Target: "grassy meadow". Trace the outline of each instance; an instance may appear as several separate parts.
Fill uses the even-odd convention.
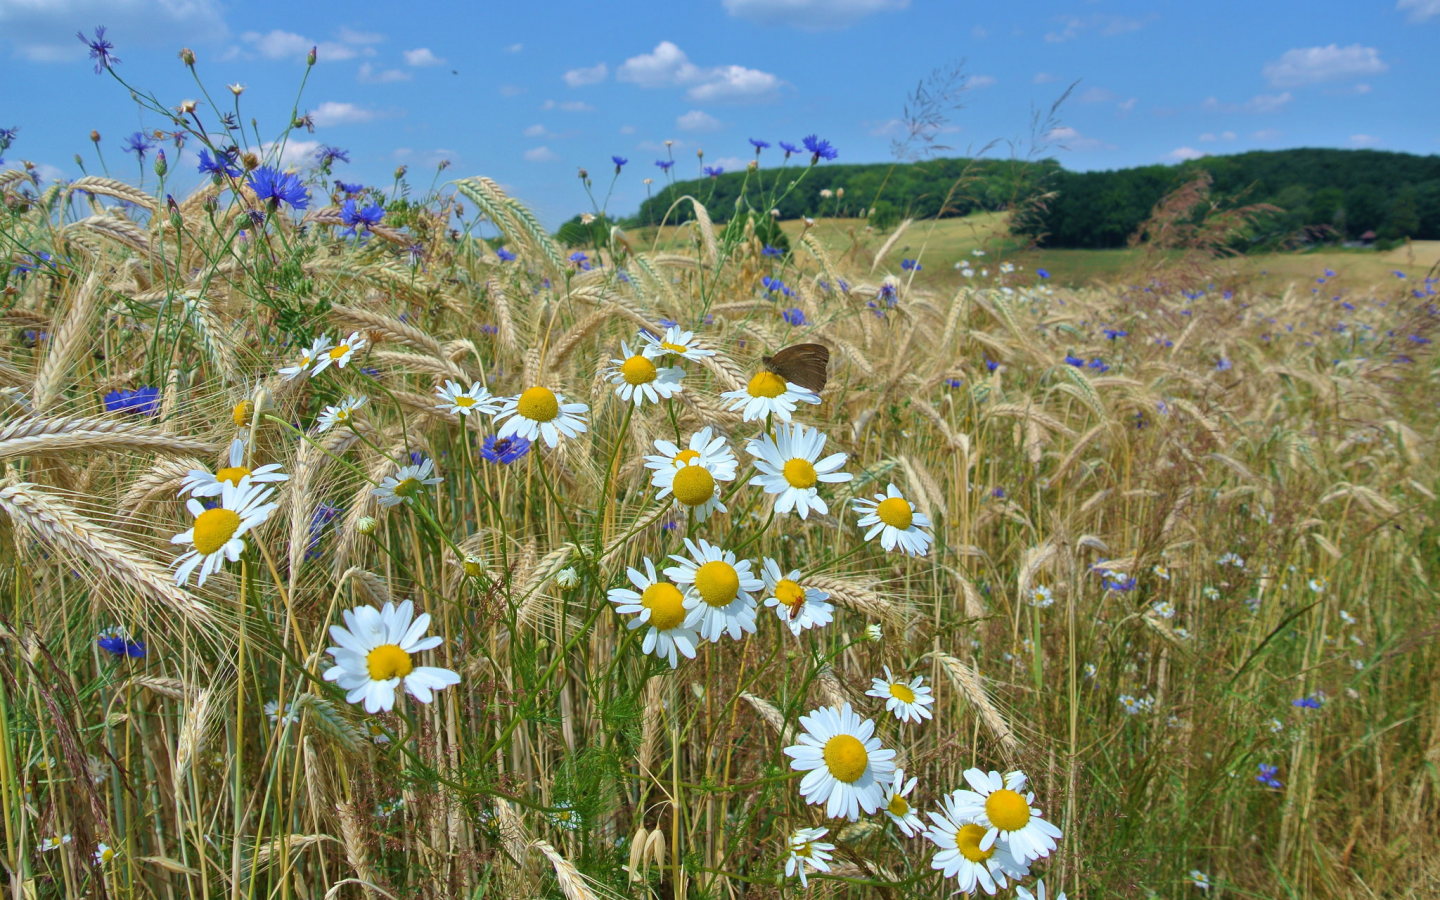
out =
[[[491,179],[462,172],[433,192],[339,187],[326,159],[289,173],[239,130],[208,130],[138,94],[155,126],[208,148],[212,176],[192,194],[99,176],[39,186],[21,170],[0,175],[0,319],[0,851],[10,896],[29,898],[947,898],[967,885],[978,894],[1083,898],[1423,898],[1440,888],[1440,684],[1437,680],[1436,321],[1424,264],[1355,253],[1217,261],[1214,290],[1128,289],[1111,255],[1008,249],[1000,216],[914,223],[889,247],[843,220],[785,224],[793,251],[769,256],[752,232],[716,229],[699,202],[694,224],[564,248]],[[766,373],[760,357],[809,341],[829,348],[828,382],[815,398]],[[1011,808],[1013,779],[974,806],[975,770],[1025,774],[1033,800]],[[1042,817],[1063,835],[1015,858]],[[824,451],[792,444],[794,424],[825,435]],[[823,792],[860,798],[858,815],[825,803]]]

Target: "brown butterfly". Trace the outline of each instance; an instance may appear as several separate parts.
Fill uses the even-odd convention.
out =
[[[765,369],[791,382],[818,394],[824,389],[828,378],[827,370],[830,354],[828,348],[818,343],[804,343],[783,348],[772,356],[762,357],[762,364]]]

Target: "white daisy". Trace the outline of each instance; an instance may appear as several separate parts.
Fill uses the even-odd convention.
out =
[[[69,833],[62,836],[52,836],[42,839],[38,849],[42,852],[48,852],[59,848],[64,845],[72,842],[72,837]]]
[[[902,679],[894,678],[889,667],[885,666],[885,679],[876,678],[872,679],[872,687],[866,695],[886,700],[886,710],[892,712],[900,721],[918,724],[924,719],[933,718],[933,713],[927,707],[935,702],[930,687],[924,685],[924,677],[916,675],[908,684]]]
[[[662,399],[669,399],[682,391],[681,379],[687,374],[679,367],[658,368],[646,353],[631,353],[627,343],[622,341],[622,358],[610,360],[615,365],[606,372],[610,383],[616,387],[616,395],[626,402],[633,401],[637,408],[642,407],[647,399],[652,403],[657,403]]]
[[[743,632],[756,633],[756,604],[751,592],[761,590],[764,581],[751,575],[751,560],[737,561],[736,555],[702,539],[697,543],[687,537],[685,544],[692,558],[675,555],[670,556],[680,565],[665,569],[665,574],[678,584],[687,586],[684,606],[689,612],[685,624],[688,628],[696,628],[704,639],[715,642],[727,631],[733,639],[739,640]]]
[[[588,405],[581,403],[566,403],[564,397],[542,386],[536,386],[528,389],[518,396],[504,399],[501,411],[496,415],[496,421],[506,420],[497,433],[497,440],[517,435],[532,442],[542,435],[548,447],[557,447],[561,434],[570,439],[588,430],[582,415],[588,411]]]
[[[236,485],[223,481],[219,506],[207,510],[199,499],[192,497],[187,502],[187,508],[196,519],[190,530],[172,537],[171,544],[191,544],[190,549],[177,558],[176,584],[184,585],[198,566],[200,572],[197,584],[202,587],[207,578],[222,566],[224,560],[237,561],[245,549],[244,534],[265,521],[279,504],[265,502],[274,493],[272,488],[251,484],[248,477],[242,477]]]
[[[437,485],[443,482],[443,478],[433,475],[433,460],[425,458],[420,464],[403,466],[394,474],[385,477],[379,486],[371,490],[371,493],[382,506],[394,506],[402,503],[413,504],[415,496],[425,485]]]
[[[932,536],[919,529],[931,527],[928,517],[915,511],[913,506],[892,483],[888,487],[886,494],[876,494],[873,499],[858,498],[852,501],[854,509],[862,515],[857,524],[862,528],[869,528],[864,537],[868,542],[879,535],[882,547],[887,551],[893,551],[898,546],[902,552],[915,556],[927,556]]]
[[[714,436],[710,425],[691,435],[687,449],[682,449],[670,441],[656,440],[654,445],[661,455],[646,455],[645,467],[654,471],[650,483],[661,490],[660,497],[671,491],[675,473],[693,460],[697,460],[708,469],[717,481],[732,481],[736,476],[738,461],[723,436]]]
[[[473,382],[469,389],[464,389],[459,383],[447,379],[445,385],[437,390],[437,397],[441,402],[436,405],[438,409],[453,414],[467,417],[473,412],[482,412],[492,416],[497,413],[500,407],[499,401],[477,381]]]
[[[784,753],[792,758],[792,769],[809,772],[800,783],[801,796],[810,804],[826,804],[828,817],[835,818],[844,817],[856,822],[862,809],[867,814],[874,814],[884,803],[884,790],[893,780],[895,751],[881,748],[880,739],[873,737],[874,723],[870,720],[861,720],[847,702],[842,708],[824,707],[798,719],[805,732],[797,737],[798,745],[785,748]]]
[[[1208,875],[1202,871],[1197,869],[1190,870],[1190,882],[1196,887],[1200,888],[1201,890],[1208,891],[1211,885]]]
[[[677,324],[668,327],[664,335],[658,338],[643,330],[639,336],[647,343],[642,351],[647,357],[659,358],[668,354],[694,360],[716,355],[716,350],[701,349],[695,339],[694,332],[682,330]]]
[[[685,608],[683,592],[673,584],[659,579],[653,562],[645,557],[644,562],[646,573],[642,573],[633,567],[627,569],[628,578],[638,591],[620,587],[608,591],[609,602],[617,604],[617,613],[635,615],[626,625],[631,631],[649,625],[642,645],[643,653],[652,653],[669,661],[672,669],[678,666],[677,651],[691,659],[695,658],[698,637],[694,629],[685,624],[690,612]]]
[[[318,431],[322,433],[337,425],[350,425],[357,410],[367,402],[368,398],[363,396],[359,397],[349,396],[346,400],[336,405],[329,405],[322,412],[318,418]]]
[[[892,783],[885,790],[882,809],[885,813],[907,837],[913,837],[925,831],[925,826],[914,807],[906,799],[916,786],[918,779],[912,776],[907,784],[905,780],[905,773],[903,769],[896,769]]]
[[[763,369],[753,377],[744,389],[722,393],[722,398],[733,401],[727,408],[731,410],[743,410],[743,421],[762,419],[771,414],[782,421],[789,422],[798,402],[803,402],[817,405],[822,401],[817,394],[793,383],[787,382],[783,377]]]
[[[350,361],[356,351],[363,348],[367,342],[358,332],[352,332],[350,336],[327,352],[318,355],[314,367],[311,372],[311,378],[316,377],[325,369],[332,364],[343,369]]]
[[[279,701],[271,699],[265,703],[263,709],[271,724],[278,727],[298,723],[300,718],[293,702],[287,702],[282,714]]]
[[[1029,875],[1028,866],[1016,860],[1005,845],[981,846],[986,837],[986,828],[971,821],[958,807],[952,794],[941,797],[943,812],[927,812],[933,824],[923,834],[940,849],[932,859],[932,868],[941,871],[945,878],[956,877],[961,891],[971,895],[979,888],[992,895],[1000,888],[1006,887],[1009,879],[1018,879]]]
[[[662,490],[659,496],[663,498],[666,493],[673,494],[677,508],[694,513],[696,521],[705,521],[715,512],[728,512],[728,508],[721,500],[721,491],[715,475],[699,459],[691,459],[674,470],[669,488]]]
[[[269,483],[286,481],[290,477],[280,472],[281,466],[277,464],[268,464],[252,470],[245,466],[246,444],[241,438],[235,438],[231,444],[228,458],[229,466],[221,468],[213,474],[205,470],[191,469],[181,483],[181,496],[187,493],[196,497],[208,497],[221,495],[223,483],[237,484],[242,477],[248,476],[252,483]]]
[[[756,458],[755,467],[761,473],[748,483],[752,486],[761,486],[768,494],[777,494],[775,512],[788,515],[793,509],[804,520],[812,510],[823,515],[828,513],[828,506],[818,495],[817,482],[840,483],[852,480],[853,474],[837,471],[846,463],[846,453],[836,453],[820,459],[827,437],[818,428],[807,429],[802,423],[791,427],[783,423],[777,425],[774,438],[767,434],[748,442],[745,451]]]
[[[834,607],[828,602],[830,594],[813,587],[803,586],[800,570],[793,570],[787,575],[783,575],[778,563],[767,557],[763,562],[761,571],[766,593],[765,606],[774,608],[778,618],[788,626],[797,638],[803,630],[823,626],[832,622]]]
[[[103,842],[99,842],[93,854],[93,860],[96,865],[105,865],[111,862],[116,855],[116,851]]]
[[[977,767],[964,771],[964,777],[975,791],[960,790],[953,793],[954,809],[966,821],[972,821],[987,828],[979,846],[983,851],[993,847],[997,839],[1007,843],[1011,856],[1023,863],[1046,857],[1054,850],[1062,832],[1053,824],[1043,819],[1040,811],[1031,807],[1034,797],[1033,793],[1021,794],[1027,778],[1021,771],[1010,772],[1003,777],[996,771],[986,773]]]
[[[792,877],[798,873],[802,887],[808,887],[806,867],[822,872],[830,872],[831,851],[835,851],[835,845],[818,840],[829,832],[827,828],[801,828],[794,832],[788,839],[789,856],[785,867],[786,877]]]
[[[287,381],[291,380],[303,373],[313,365],[317,359],[328,352],[331,346],[328,336],[323,334],[314,339],[311,346],[302,350],[300,361],[294,365],[280,368],[278,373],[284,376]]]
[[[413,655],[438,646],[444,641],[440,636],[423,637],[432,619],[427,612],[413,618],[413,603],[407,599],[398,606],[388,601],[380,610],[368,605],[342,612],[346,627],[331,625],[330,634],[338,645],[327,649],[336,664],[324,673],[324,680],[335,682],[347,691],[346,702],[363,703],[367,713],[388,712],[394,707],[397,688],[402,687],[421,703],[431,703],[433,691],[460,684],[460,676],[447,668],[415,666]]]

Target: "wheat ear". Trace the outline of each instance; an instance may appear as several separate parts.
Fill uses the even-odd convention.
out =
[[[937,651],[930,654],[938,661],[955,687],[977,712],[996,738],[1007,751],[1014,752],[1019,749],[1019,743],[1012,731],[988,696],[979,673],[959,659]]]

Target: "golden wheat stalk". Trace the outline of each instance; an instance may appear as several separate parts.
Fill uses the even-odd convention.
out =
[[[192,438],[178,437],[145,425],[109,419],[72,417],[46,418],[17,419],[0,430],[0,459],[37,454],[51,454],[74,451],[135,450],[173,454],[211,454],[219,451],[219,444]]]
[[[584,876],[548,842],[536,839],[530,846],[540,851],[552,864],[561,890],[567,900],[599,900],[598,896],[585,882]]]
[[[793,743],[794,733],[794,726],[788,726],[781,711],[771,703],[750,692],[741,692],[740,696],[748,702],[760,718],[775,731],[782,744],[789,745]]]
[[[939,651],[933,651],[930,655],[939,661],[952,684],[975,710],[1004,749],[1012,753],[1018,751],[1019,743],[1009,726],[986,692],[982,676],[972,668],[959,659]]]
[[[93,273],[88,276],[70,304],[69,312],[49,342],[49,349],[37,375],[32,393],[32,402],[36,412],[43,412],[58,399],[69,377],[72,365],[90,345],[92,325],[99,308],[100,283],[98,274]]]

